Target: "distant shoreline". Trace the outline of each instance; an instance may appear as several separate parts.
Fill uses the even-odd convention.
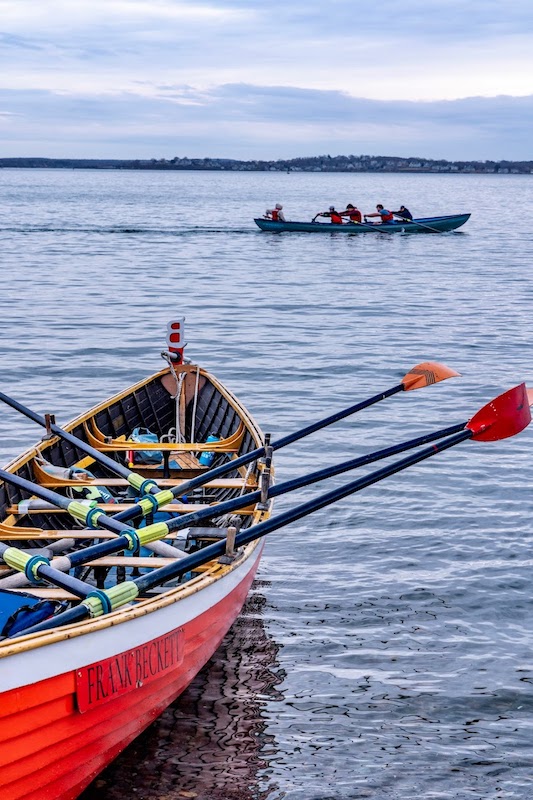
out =
[[[381,156],[322,156],[272,161],[255,160],[249,161],[210,158],[194,159],[176,157],[172,159],[71,159],[27,158],[0,158],[0,168],[67,169],[91,169],[157,171],[214,171],[245,172],[291,172],[366,173],[485,174],[533,174],[533,161],[453,161]]]

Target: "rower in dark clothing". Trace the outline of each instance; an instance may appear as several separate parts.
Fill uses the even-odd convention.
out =
[[[413,217],[412,213],[411,213],[403,204],[397,212],[390,212],[405,221],[412,221]]]

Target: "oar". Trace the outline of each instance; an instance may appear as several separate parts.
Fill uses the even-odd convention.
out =
[[[388,236],[393,235],[393,232],[380,229],[380,224],[375,225],[371,223],[363,222],[353,222],[353,221],[349,224],[354,224],[363,227],[368,230],[374,231]]]
[[[135,550],[153,542],[155,535],[158,539],[165,538],[175,531],[187,528],[194,524],[237,511],[245,506],[254,505],[262,500],[261,489],[242,496],[232,498],[219,504],[137,530],[130,530],[125,534],[114,539],[81,549],[73,553],[67,554],[51,562],[50,566],[65,572],[95,559],[111,555],[126,549]],[[465,423],[460,423],[375,452],[346,461],[269,487],[267,495],[271,499],[340,474],[420,446],[460,431],[465,428]]]
[[[428,230],[428,231],[441,233],[442,231],[424,224],[414,219],[412,219],[404,218],[400,217],[401,221],[405,222],[406,223],[411,223]]]
[[[77,500],[73,500],[13,473],[0,469],[0,479],[26,492],[54,505],[58,508],[65,510],[75,519],[82,522],[90,528],[97,526],[118,534],[131,531],[131,527],[116,518],[108,516],[93,505],[88,505]]]
[[[53,423],[51,430],[60,437],[71,443],[117,474],[125,478],[141,492],[148,492],[156,496],[151,500],[147,498],[114,516],[114,518],[123,522],[130,520],[141,514],[146,514],[155,510],[154,501],[159,506],[230,472],[248,464],[265,455],[265,448],[262,446],[216,467],[171,489],[161,492],[155,482],[143,478],[66,431]],[[429,386],[449,378],[459,376],[459,373],[442,364],[435,362],[423,362],[412,368],[402,379],[400,383],[378,394],[320,420],[280,439],[271,445],[274,451],[282,448],[402,391],[409,391]],[[0,391],[0,399],[39,424],[46,426],[46,420]]]
[[[290,510],[241,532],[235,537],[235,547],[241,547],[274,531],[411,466],[472,438],[477,441],[495,441],[515,435],[526,427],[531,421],[528,394],[524,383],[496,398],[477,412],[462,431],[390,465],[291,509]],[[44,622],[20,632],[16,636],[37,632],[80,621],[88,617],[100,616],[132,602],[141,594],[168,581],[173,580],[225,553],[226,541],[222,540],[198,551],[177,562],[106,590],[96,590],[79,605]]]

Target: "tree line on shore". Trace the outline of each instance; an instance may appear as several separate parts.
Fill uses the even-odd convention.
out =
[[[230,171],[315,172],[395,172],[533,174],[533,161],[512,161],[508,160],[494,161],[458,161],[438,160],[415,157],[406,158],[393,156],[352,155],[322,156],[304,157],[272,161],[264,160],[251,160],[245,161],[221,158],[201,158],[175,157],[171,159],[88,159],[26,158],[0,158],[0,168],[47,168],[70,169],[118,169],[141,170],[207,170]]]

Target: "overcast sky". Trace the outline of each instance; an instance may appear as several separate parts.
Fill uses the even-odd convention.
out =
[[[373,154],[455,159],[533,159],[533,1],[527,0],[382,0],[370,4],[343,0],[293,0],[262,2],[235,0],[0,0],[0,156],[139,158],[186,156],[278,159],[302,155]]]

